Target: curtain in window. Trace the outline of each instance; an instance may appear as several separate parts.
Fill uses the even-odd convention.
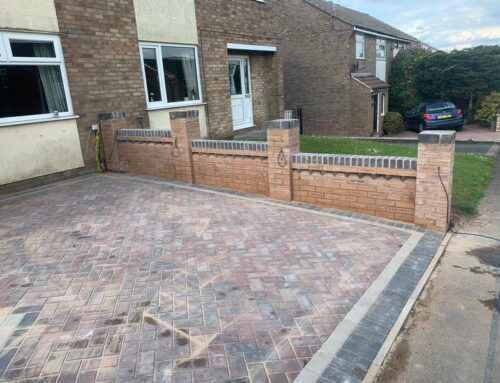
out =
[[[184,49],[181,54],[181,57],[183,68],[185,78],[186,88],[189,100],[199,100],[198,91],[197,76],[196,63],[194,55],[194,50],[190,49]]]
[[[60,68],[59,66],[49,66],[39,65],[39,70],[40,78],[44,89],[44,93],[49,112],[67,112],[68,108]],[[50,45],[44,44],[35,44],[34,47],[36,57],[53,57],[53,49]]]
[[[236,87],[235,78],[236,70],[238,69],[238,65],[233,63],[230,63],[229,65],[230,85],[231,95],[235,95],[236,93]]]

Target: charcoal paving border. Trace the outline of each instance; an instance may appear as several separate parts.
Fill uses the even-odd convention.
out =
[[[417,286],[439,248],[445,235],[437,233],[426,232],[406,258],[366,313],[360,317],[358,323],[353,328],[346,330],[351,333],[347,335],[341,323],[320,350],[315,355],[295,381],[295,383],[328,383],[347,382],[358,383],[363,381],[384,343],[391,330]],[[343,344],[338,342],[339,332],[345,332],[341,335],[347,336]],[[355,305],[344,321],[349,321],[349,315],[359,308]],[[371,292],[367,290],[366,295]]]

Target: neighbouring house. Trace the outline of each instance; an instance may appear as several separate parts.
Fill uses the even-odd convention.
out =
[[[255,127],[262,127],[268,121],[283,116],[283,86],[282,67],[279,43],[280,27],[276,20],[276,16],[281,7],[281,2],[274,0],[195,0],[203,79],[210,138],[220,138],[232,136],[238,131]]]
[[[382,133],[383,118],[388,108],[388,92],[389,86],[387,79],[393,59],[399,51],[413,44],[420,44],[417,39],[369,15],[322,0],[290,0],[283,4],[281,14],[282,36],[281,49],[284,71],[285,109],[301,108],[304,132],[308,134],[338,136],[363,136],[378,135]]]

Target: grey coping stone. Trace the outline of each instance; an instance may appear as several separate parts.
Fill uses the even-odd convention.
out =
[[[353,155],[322,154],[306,153],[298,153],[292,155],[292,163],[300,164],[329,165],[355,167],[374,167],[395,169],[416,170],[417,168],[417,158],[407,157],[385,157]]]
[[[116,134],[122,137],[126,136],[139,137],[171,137],[172,135],[171,131],[169,130],[162,130],[142,129],[119,129]]]
[[[197,110],[191,110],[187,111],[184,111],[170,112],[170,118],[173,119],[181,119],[198,117],[199,115],[199,111]]]
[[[279,119],[277,120],[269,121],[266,125],[265,127],[269,130],[270,129],[287,129],[298,128],[299,126],[299,120],[295,119]]]
[[[216,149],[242,151],[251,151],[266,152],[268,149],[268,144],[265,142],[256,143],[251,141],[242,141],[220,140],[208,140],[201,139],[197,140],[191,140],[191,147],[193,148]]]
[[[108,120],[113,119],[124,118],[126,117],[126,113],[122,111],[118,111],[114,112],[108,112],[99,114],[99,120]]]
[[[456,132],[448,130],[443,130],[441,131],[427,131],[420,133],[418,137],[419,143],[426,144],[451,144],[455,143],[456,137]]]

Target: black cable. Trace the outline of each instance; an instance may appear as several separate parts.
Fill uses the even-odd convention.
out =
[[[452,229],[450,231],[454,234],[459,235],[463,235],[480,237],[496,241],[500,242],[500,238],[497,238],[485,235],[473,233],[461,232],[457,232]]]
[[[447,226],[451,225],[450,224],[450,203],[449,194],[445,186],[440,173],[441,167],[438,167],[438,176],[440,180],[441,184],[446,195],[447,207]]]
[[[497,238],[481,234],[462,232],[458,232],[453,230],[454,224],[450,222],[450,226],[449,228],[452,233],[456,235],[461,235],[474,236],[488,239],[500,242],[500,238]],[[447,222],[449,222],[450,207],[449,200],[449,195],[447,190],[442,179],[440,171],[441,167],[438,167],[438,175],[442,186],[447,198]]]

